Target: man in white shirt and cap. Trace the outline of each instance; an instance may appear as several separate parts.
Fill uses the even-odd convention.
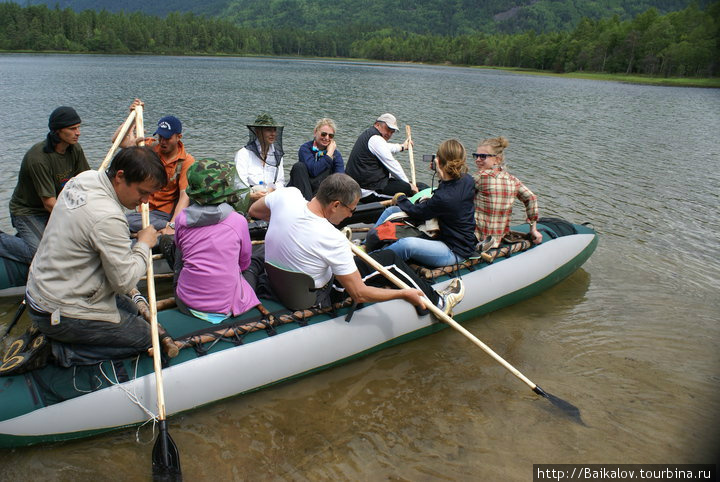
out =
[[[409,149],[411,142],[408,138],[403,144],[388,143],[394,133],[399,130],[395,116],[389,113],[385,113],[378,117],[373,126],[369,128],[360,135],[355,143],[347,162],[346,173],[358,182],[362,189],[362,196],[361,203],[373,202],[391,198],[397,193],[403,193],[409,196],[428,186],[422,183],[412,185],[399,162],[394,158],[393,154]]]

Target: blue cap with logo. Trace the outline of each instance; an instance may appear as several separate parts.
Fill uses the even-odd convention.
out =
[[[182,124],[180,120],[173,116],[165,116],[159,120],[157,125],[157,129],[153,135],[159,135],[164,138],[170,138],[174,134],[181,134],[182,130]]]

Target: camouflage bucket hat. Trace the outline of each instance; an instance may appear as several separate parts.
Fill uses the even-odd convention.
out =
[[[250,203],[249,194],[251,189],[239,179],[234,163],[205,158],[196,160],[189,168],[187,173],[188,185],[186,192],[191,200],[201,205],[215,205],[228,202],[236,211],[246,213]]]
[[[272,116],[266,113],[258,115],[253,123],[246,125],[248,128],[257,127],[274,127],[278,128],[283,126],[279,124],[276,124]]]

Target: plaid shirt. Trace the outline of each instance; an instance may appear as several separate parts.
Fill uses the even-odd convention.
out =
[[[527,216],[527,222],[537,221],[539,215],[538,211],[537,196],[532,192],[519,180],[501,167],[483,170],[474,175],[476,191],[475,198],[475,207],[476,235],[480,241],[490,234],[495,240],[494,246],[498,245],[503,235],[509,232],[513,203],[516,198],[522,201],[525,205]]]

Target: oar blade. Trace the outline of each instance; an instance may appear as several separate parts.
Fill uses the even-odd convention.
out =
[[[152,472],[154,481],[178,482],[182,481],[179,452],[174,442],[167,431],[166,420],[159,421],[160,431],[153,448],[152,457]]]
[[[546,392],[537,385],[533,390],[536,393],[547,399],[552,403],[554,407],[558,408],[562,413],[581,425],[586,426],[586,425],[582,419],[579,408],[568,402],[560,398]]]

